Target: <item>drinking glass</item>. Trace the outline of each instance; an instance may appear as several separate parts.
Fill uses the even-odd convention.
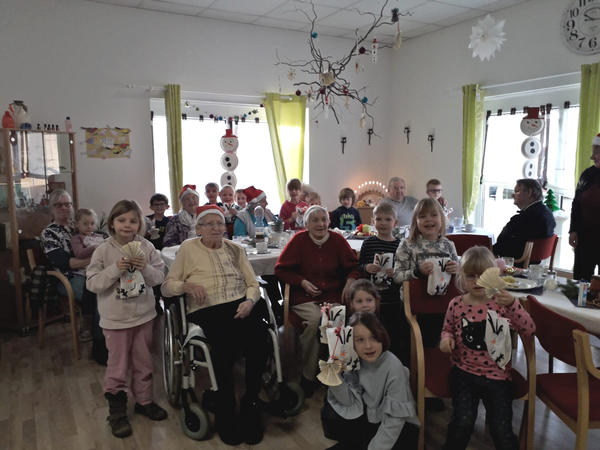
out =
[[[545,270],[544,266],[535,264],[529,266],[528,279],[535,281],[539,283],[543,277]]]
[[[502,260],[504,261],[506,268],[513,267],[514,265],[514,257],[503,257]]]

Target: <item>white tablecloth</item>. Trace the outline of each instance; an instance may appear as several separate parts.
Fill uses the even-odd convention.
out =
[[[559,291],[551,291],[545,290],[543,294],[534,296],[545,306],[559,314],[564,316],[577,322],[584,326],[590,332],[600,337],[600,309],[594,308],[587,308],[577,307],[563,294]]]
[[[282,249],[269,249],[269,253],[265,254],[256,254],[256,249],[249,247],[245,247],[248,255],[248,258],[253,268],[256,275],[270,275],[274,274],[274,268]],[[180,246],[174,246],[170,247],[162,248],[161,255],[163,260],[168,268],[174,260],[179,247]]]

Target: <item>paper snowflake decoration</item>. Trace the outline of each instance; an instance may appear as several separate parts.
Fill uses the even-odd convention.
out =
[[[505,41],[503,29],[505,19],[496,23],[495,19],[488,14],[484,19],[478,21],[477,25],[472,27],[472,33],[470,37],[470,43],[468,47],[473,49],[473,57],[479,57],[481,61],[490,60],[501,47]]]

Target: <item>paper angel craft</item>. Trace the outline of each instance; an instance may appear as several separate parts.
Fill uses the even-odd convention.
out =
[[[496,294],[507,287],[507,283],[500,277],[500,269],[497,267],[491,267],[486,269],[476,282],[477,285],[485,288],[485,295],[489,298]]]
[[[340,326],[335,328],[327,328],[326,332],[329,352],[329,357],[327,361],[319,361],[319,367],[321,371],[316,377],[324,384],[330,386],[335,386],[341,384],[341,380],[339,374],[342,370],[347,371],[358,370],[360,366],[359,358],[354,349],[353,342],[353,328],[349,326]]]

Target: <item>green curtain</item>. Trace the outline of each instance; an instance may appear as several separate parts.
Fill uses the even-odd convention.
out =
[[[479,182],[482,160],[483,127],[484,123],[483,93],[477,84],[463,86],[463,143],[462,166],[463,188],[462,202],[464,219],[468,221],[477,204],[479,192]]]
[[[577,183],[581,174],[586,168],[590,166],[590,159],[592,148],[592,140],[600,131],[600,63],[581,65],[580,105],[575,172],[575,182]]]
[[[279,190],[280,199],[282,203],[286,198],[286,184],[289,179],[296,178],[302,180],[304,160],[304,146],[306,103],[306,97],[293,95],[284,97],[276,93],[267,93],[264,104],[268,123]]]
[[[168,84],[165,90],[165,107],[167,127],[168,160],[169,166],[169,171],[171,202],[171,206],[174,212],[178,211],[180,207],[178,195],[183,183],[182,144],[181,112],[180,93],[180,85]]]

